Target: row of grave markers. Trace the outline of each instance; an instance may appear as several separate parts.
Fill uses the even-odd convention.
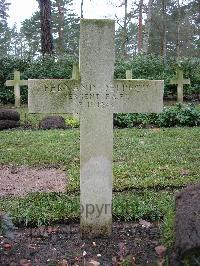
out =
[[[20,86],[26,86],[28,85],[28,81],[26,80],[20,80],[20,72],[15,70],[14,73],[14,80],[7,80],[6,82],[6,86],[10,86],[14,87],[15,103],[15,107],[20,107]],[[190,79],[184,79],[183,76],[183,71],[179,69],[176,72],[176,78],[172,79],[170,82],[170,84],[177,84],[177,101],[179,102],[183,102],[183,85],[186,84],[190,84]],[[75,63],[73,66],[72,77],[72,79],[78,78],[80,74],[79,73],[78,67]],[[132,70],[126,70],[126,79],[132,79]],[[78,115],[75,113],[72,115],[77,118],[78,118]]]

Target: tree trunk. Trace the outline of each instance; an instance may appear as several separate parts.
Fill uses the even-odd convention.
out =
[[[140,53],[142,49],[142,26],[143,10],[143,0],[139,0],[139,9],[138,24],[138,52]]]
[[[127,55],[127,10],[128,0],[126,0],[124,1],[125,9],[124,23],[123,32],[123,45],[122,43],[123,47],[122,45],[123,49],[123,55],[125,59]]]
[[[81,3],[81,18],[83,18],[83,8],[84,0],[82,0]]]
[[[160,49],[160,53],[164,61],[166,60],[166,5],[165,0],[162,0],[162,28],[161,37],[161,41],[160,45],[161,45]]]
[[[39,0],[40,11],[41,29],[41,44],[42,52],[43,56],[48,55],[52,55],[53,53],[53,40],[51,30],[51,1],[49,0]]]
[[[60,0],[56,0],[56,5],[58,10],[59,18],[58,27],[59,43],[59,50],[61,53],[64,52],[63,34],[64,20],[64,13],[63,6],[61,4]]]
[[[151,27],[152,11],[153,5],[152,7],[153,1],[154,0],[149,0],[148,5],[148,10],[147,17],[145,25],[145,30],[143,40],[143,50],[142,48],[143,53],[147,54],[148,52],[149,43],[149,39]]]
[[[197,22],[200,23],[200,0],[198,0],[198,17]]]
[[[176,50],[176,56],[177,62],[179,61],[180,53],[180,21],[181,17],[180,10],[180,1],[178,0],[177,1],[178,14],[177,21],[177,35]]]

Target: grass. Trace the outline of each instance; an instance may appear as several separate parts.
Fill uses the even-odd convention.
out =
[[[200,141],[200,128],[176,128],[153,130],[155,129],[128,129],[114,130],[114,153],[113,158],[114,162],[113,166],[114,180],[114,191],[122,191],[134,189],[144,189],[149,188],[158,189],[170,187],[182,187],[189,183],[195,183],[199,181],[200,175],[199,171],[200,149],[199,145]],[[6,165],[25,165],[36,166],[55,165],[61,167],[66,171],[70,181],[69,191],[73,192],[79,190],[79,129],[72,129],[70,130],[32,131],[28,130],[22,131],[8,131],[0,132],[0,163]]]
[[[0,199],[0,205],[2,209],[11,214],[12,219],[16,224],[27,225],[33,225],[31,226],[46,224],[50,224],[63,221],[68,222],[72,220],[79,220],[79,209],[80,203],[78,195],[70,195],[66,193],[55,193],[33,193],[23,198],[17,197],[13,199],[13,198]],[[130,192],[120,193],[115,193],[113,197],[113,216],[115,220],[133,221],[141,218],[153,220],[158,220],[163,218],[163,217],[169,210],[174,208],[173,195],[171,192],[161,192],[157,193],[150,191],[144,191],[141,193],[134,193]]]
[[[174,192],[189,184],[198,182],[200,178],[199,168],[200,154],[200,128],[195,127],[193,128],[145,129],[114,129],[114,136],[113,171],[114,176],[113,181],[114,186],[113,205],[113,218],[119,220],[132,221],[140,218],[154,220],[164,220],[164,227],[163,231],[166,245],[171,245],[173,241]],[[80,138],[79,129],[71,129],[69,130],[52,130],[48,131],[32,130],[11,130],[0,132],[0,165],[12,165],[47,166],[55,166],[63,169],[66,173],[69,179],[69,185],[66,193],[33,193],[24,198],[0,198],[0,208],[11,214],[13,219],[16,224],[30,225],[38,225],[79,219],[79,166],[80,162],[79,153],[79,140]],[[37,125],[42,116],[28,115],[28,119],[31,124]],[[21,113],[21,117],[24,122],[27,118],[26,109],[20,109]]]

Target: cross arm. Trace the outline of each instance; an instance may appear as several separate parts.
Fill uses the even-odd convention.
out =
[[[183,84],[191,84],[190,79],[183,79]]]
[[[114,107],[114,113],[157,113],[162,112],[163,106],[164,82],[163,80],[114,80],[113,85],[114,83],[114,90],[115,90],[114,94],[116,99]]]
[[[173,79],[169,81],[171,82],[170,83],[171,85],[176,84],[191,84],[190,79],[185,79],[179,80]]]
[[[170,79],[170,84],[173,85],[174,84],[178,84],[178,80],[172,79],[171,81]]]
[[[28,86],[28,80],[20,80],[19,85],[22,86]]]
[[[12,86],[13,87],[15,85],[14,80],[7,80],[5,84],[7,87]]]
[[[71,113],[75,111],[79,112],[74,105],[74,98],[76,98],[76,93],[79,89],[79,80],[55,79],[48,79],[40,80],[28,79],[28,104],[30,113]]]

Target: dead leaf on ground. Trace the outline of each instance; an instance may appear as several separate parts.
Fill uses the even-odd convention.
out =
[[[159,259],[161,260],[157,261],[157,266],[164,266],[164,259]]]
[[[4,245],[3,243],[3,247],[5,251],[7,251],[11,249],[12,247],[12,245],[8,243],[5,243]]]
[[[90,260],[87,264],[87,266],[99,266],[101,264],[99,262],[94,260]]]
[[[32,266],[31,261],[26,259],[21,259],[19,263],[20,266]]]
[[[165,249],[167,248],[162,245],[155,247],[155,250],[159,258],[163,258],[167,249]]]
[[[190,170],[186,169],[182,169],[180,174],[182,175],[180,176],[188,176],[190,174]]]
[[[69,265],[67,261],[67,260],[64,259],[58,263],[58,266],[68,266]]]
[[[160,132],[161,129],[159,128],[153,128],[152,131],[156,133],[159,132]]]
[[[139,222],[140,225],[144,228],[148,228],[152,226],[153,225],[149,222],[145,220],[140,219]]]

